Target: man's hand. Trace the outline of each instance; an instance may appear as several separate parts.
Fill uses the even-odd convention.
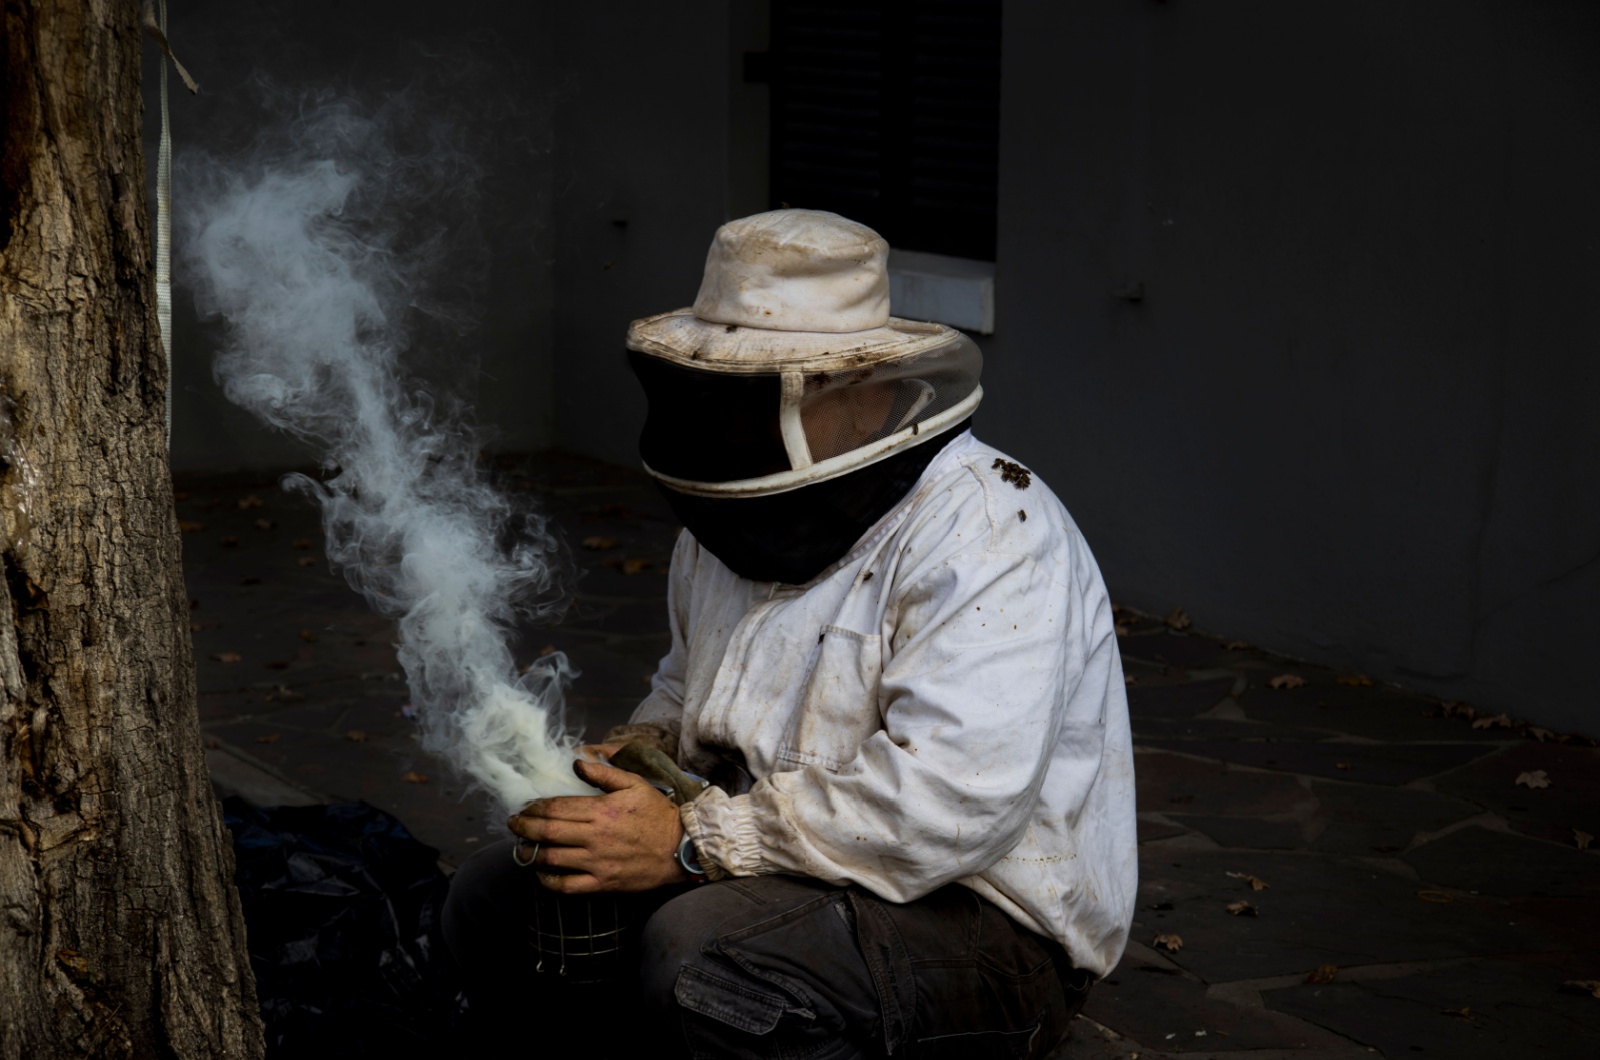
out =
[[[672,857],[684,833],[676,805],[640,777],[608,765],[580,760],[573,765],[579,778],[607,793],[599,796],[576,796],[535,800],[507,821],[512,833],[539,845],[534,865],[542,884],[552,890],[568,894],[645,891],[689,879]]]

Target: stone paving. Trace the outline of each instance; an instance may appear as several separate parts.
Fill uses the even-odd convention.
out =
[[[1062,1057],[1600,1057],[1600,846],[1600,752],[1588,738],[1553,733],[1196,633],[1181,613],[1162,618],[1118,612],[1137,751],[1142,886],[1132,942],[1122,963],[1094,992]],[[395,814],[453,865],[499,830],[441,767],[420,753],[388,629],[323,561],[318,517],[306,499],[279,491],[276,475],[180,476],[178,485],[204,734],[217,788],[264,803],[359,798]],[[559,626],[523,632],[519,659],[558,648],[582,671],[569,696],[572,718],[594,736],[629,715],[665,646],[665,573],[676,528],[665,506],[642,475],[568,455],[498,461],[509,487],[534,492],[563,529],[582,572],[569,615]]]

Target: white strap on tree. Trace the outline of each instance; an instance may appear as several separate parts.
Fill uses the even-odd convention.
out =
[[[171,270],[170,255],[171,233],[171,150],[168,100],[167,63],[160,63],[160,134],[157,172],[156,273],[158,327],[167,369],[167,385],[165,397],[165,418],[167,443],[170,451],[173,407],[173,370],[171,346]],[[198,93],[198,86],[174,55],[166,34],[166,0],[159,0],[159,18],[156,12],[156,0],[144,0],[142,7],[142,26],[155,39],[191,93]]]

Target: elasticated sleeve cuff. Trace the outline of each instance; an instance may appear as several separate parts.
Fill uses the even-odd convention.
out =
[[[748,797],[731,797],[720,788],[712,787],[679,809],[682,823],[711,879],[718,879],[727,876],[752,876],[772,872],[762,855],[762,846]]]

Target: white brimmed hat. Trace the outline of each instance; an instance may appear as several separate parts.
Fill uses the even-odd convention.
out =
[[[716,375],[780,377],[772,409],[788,467],[719,481],[701,472],[687,476],[652,464],[646,451],[646,470],[674,488],[702,495],[759,495],[780,492],[842,474],[913,445],[969,416],[982,397],[977,378],[982,358],[973,342],[949,326],[890,317],[887,242],[870,228],[830,212],[784,208],[732,221],[718,228],[707,257],[702,284],[693,306],[634,321],[627,332],[627,348],[655,360]],[[889,412],[882,427],[864,439],[819,427],[826,418],[830,429],[838,416],[807,409],[838,408],[848,389],[872,387]],[[674,439],[661,437],[664,424],[657,424],[658,451],[671,450]],[[652,394],[651,418],[661,413]],[[674,423],[679,434],[691,425]]]

